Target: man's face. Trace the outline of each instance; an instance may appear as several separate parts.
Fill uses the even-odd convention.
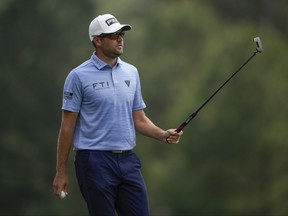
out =
[[[118,30],[120,31],[114,33],[108,34],[104,34],[100,36],[98,36],[100,39],[100,44],[99,48],[100,50],[106,57],[113,58],[119,57],[123,52],[124,48],[124,36],[125,32],[121,30]]]

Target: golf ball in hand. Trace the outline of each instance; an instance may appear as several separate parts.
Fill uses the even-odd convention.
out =
[[[68,193],[63,191],[61,191],[60,195],[61,199],[65,198]]]

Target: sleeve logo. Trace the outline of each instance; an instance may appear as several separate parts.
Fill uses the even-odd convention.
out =
[[[65,100],[71,100],[73,97],[73,93],[72,92],[64,91],[64,92],[63,96]]]

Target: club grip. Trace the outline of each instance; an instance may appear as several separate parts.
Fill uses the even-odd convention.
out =
[[[175,128],[175,132],[179,133],[180,132],[182,131],[187,124],[183,123],[176,129]]]
[[[194,118],[195,118],[197,114],[199,111],[202,107],[200,107],[200,109],[199,109],[195,112],[190,115],[176,130],[174,130],[178,133],[183,130],[186,125]]]

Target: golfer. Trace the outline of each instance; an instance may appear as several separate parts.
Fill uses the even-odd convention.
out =
[[[67,160],[73,144],[76,153],[75,158],[75,166],[77,178],[81,192],[87,204],[90,215],[115,215],[115,210],[119,216],[145,216],[149,215],[149,207],[146,187],[141,172],[141,162],[132,150],[136,144],[135,130],[144,135],[171,144],[177,144],[183,132],[176,133],[174,129],[164,130],[156,126],[145,114],[144,110],[146,106],[143,100],[138,72],[134,66],[123,61],[118,57],[123,53],[124,43],[124,36],[127,31],[131,30],[131,26],[127,24],[120,24],[115,17],[109,14],[97,16],[89,25],[89,37],[95,49],[90,59],[86,61],[71,71],[67,77],[64,85],[62,111],[62,120],[58,140],[56,173],[53,184],[54,193],[59,199],[61,191],[68,192]]]

